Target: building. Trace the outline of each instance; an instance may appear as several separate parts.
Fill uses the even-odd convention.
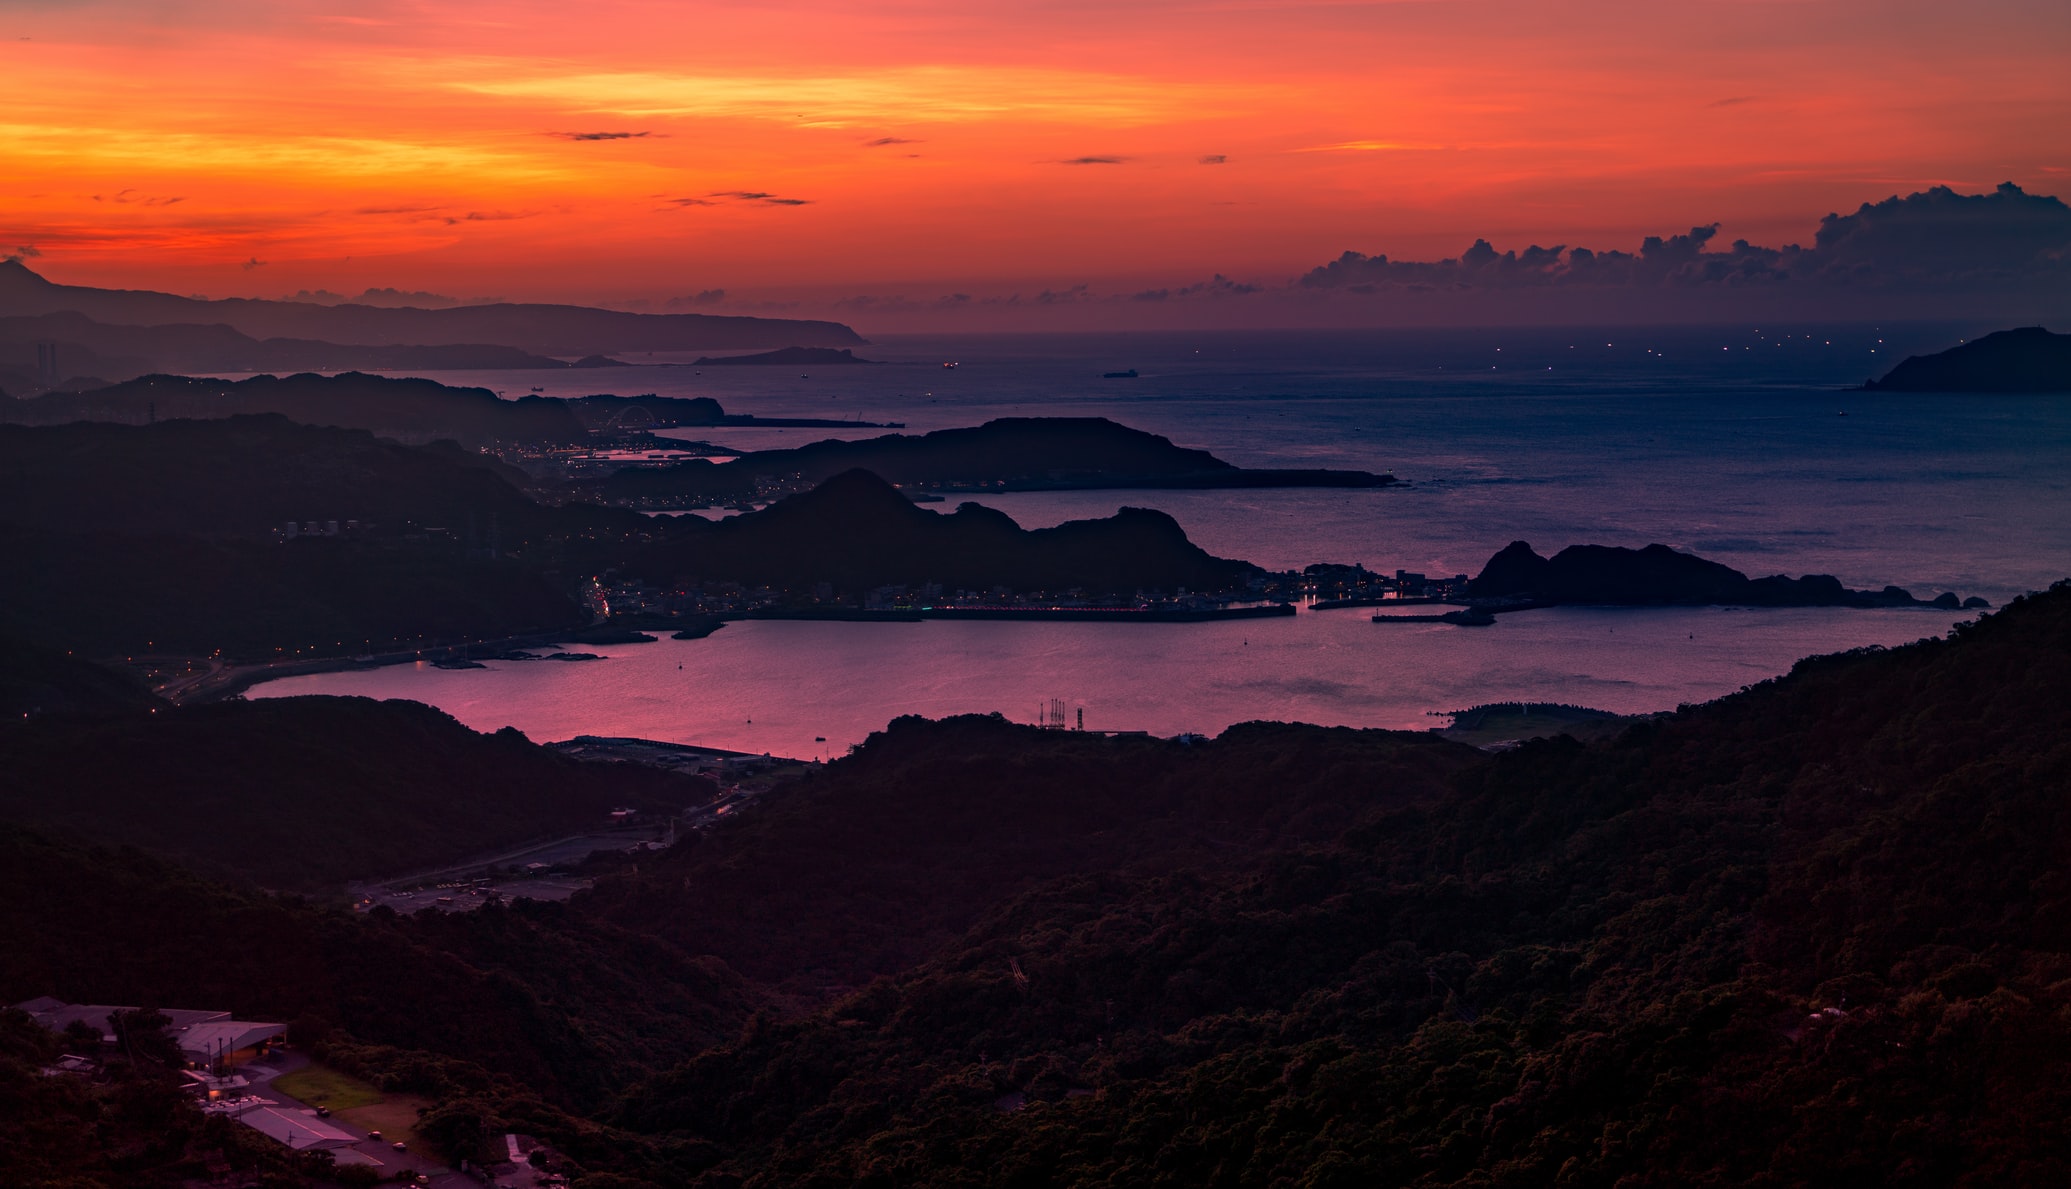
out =
[[[321,1119],[277,1106],[263,1106],[236,1114],[237,1121],[262,1133],[297,1152],[324,1150],[334,1151],[349,1148],[359,1142],[354,1135]]]
[[[166,1030],[189,1062],[199,1066],[234,1064],[257,1054],[263,1047],[285,1039],[286,1026],[280,1023],[237,1020],[227,1011],[167,1008],[158,1010],[171,1021]],[[134,1007],[115,1005],[75,1005],[47,996],[13,1005],[50,1031],[62,1033],[77,1022],[99,1029],[104,1045],[117,1044],[110,1019],[115,1013],[138,1010]]]

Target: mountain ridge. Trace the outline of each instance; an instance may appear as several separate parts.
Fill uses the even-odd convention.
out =
[[[352,305],[329,306],[261,299],[209,299],[184,297],[148,290],[119,290],[55,284],[16,260],[0,262],[0,316],[29,316],[74,311],[100,322],[158,325],[173,323],[221,324],[254,338],[314,339],[351,346],[433,345],[467,343],[515,348],[546,355],[581,356],[723,347],[854,346],[866,341],[852,329],[837,322],[702,314],[639,314],[560,304],[507,302],[433,309]]]

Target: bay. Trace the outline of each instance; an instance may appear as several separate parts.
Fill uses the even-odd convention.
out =
[[[1526,538],[1546,554],[1570,544],[1672,544],[1756,574],[1833,573],[1849,585],[1982,595],[1996,604],[2071,574],[2071,401],[2053,397],[1884,395],[1847,390],[1909,353],[1939,349],[1981,328],[1910,326],[1084,335],[885,339],[857,352],[884,365],[814,368],[643,366],[596,372],[441,374],[438,379],[568,396],[598,390],[716,396],[730,412],[903,422],[912,433],[1009,416],[1104,416],[1248,466],[1351,467],[1394,472],[1405,484],[1384,490],[1041,492],[983,497],[1030,528],[1146,505],[1166,510],[1206,549],[1281,570],[1323,560],[1439,574],[1472,573],[1505,542]],[[392,669],[299,677],[262,685],[252,696],[315,692],[417,697],[485,730],[512,724],[539,738],[626,733],[802,756],[839,750],[901,713],[993,712],[1027,720],[1048,697],[1086,708],[1088,728],[1207,732],[1254,717],[1393,728],[1430,725],[1429,713],[1492,700],[1543,699],[1635,713],[1713,697],[1786,670],[1797,657],[1939,633],[1955,616],[1917,611],[1566,608],[1504,617],[1493,629],[1372,624],[1356,610],[1218,625],[736,623],[707,640],[607,649],[607,662],[494,662],[485,670]],[[728,427],[676,433],[747,450],[886,430]]]

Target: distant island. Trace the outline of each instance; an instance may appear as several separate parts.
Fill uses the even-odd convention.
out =
[[[878,361],[857,358],[848,348],[836,348],[792,346],[756,354],[725,356],[704,356],[695,361],[697,366],[759,365],[776,366],[858,365],[872,364]]]
[[[659,467],[623,470],[586,485],[586,491],[606,502],[657,508],[684,508],[731,502],[757,493],[757,477],[786,476],[795,484],[810,485],[851,469],[865,469],[900,487],[943,492],[974,492],[1091,489],[1322,487],[1384,487],[1397,483],[1392,475],[1350,470],[1240,468],[1205,451],[1180,447],[1163,437],[1100,418],[1000,418],[976,427],[848,441],[827,440],[796,448],[750,452],[727,464],[696,459]]]
[[[1795,579],[1781,576],[1750,579],[1738,570],[1656,543],[1640,549],[1592,545],[1568,546],[1549,559],[1539,556],[1526,541],[1515,541],[1494,555],[1469,583],[1467,594],[1478,603],[1509,601],[1520,605],[1543,606],[1558,604],[1807,607],[1888,607],[1931,606],[1950,610],[1989,607],[1981,598],[1961,600],[1952,592],[1928,600],[1917,599],[1904,589],[1891,585],[1874,592],[1847,589],[1832,575],[1810,575]]]
[[[2071,335],[2055,335],[2039,325],[1996,332],[1932,355],[1908,357],[1882,378],[1868,381],[1863,388],[1869,391],[1914,392],[2034,393],[2071,392]]]
[[[646,430],[685,427],[748,426],[853,427],[857,422],[810,419],[767,419],[729,414],[712,398],[601,395],[567,398],[528,395],[508,400],[488,388],[451,386],[431,380],[346,372],[337,374],[258,375],[239,380],[154,374],[103,387],[0,402],[0,424],[59,425],[76,421],[110,421],[133,424],[176,419],[278,414],[304,424],[366,430],[404,442],[419,443],[444,438],[472,447],[561,447],[589,445],[594,439],[632,436],[644,443]]]

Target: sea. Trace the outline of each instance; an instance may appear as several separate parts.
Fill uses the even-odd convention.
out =
[[[516,397],[614,392],[716,397],[730,413],[856,421],[843,428],[724,428],[671,433],[739,451],[893,432],[859,424],[900,422],[908,434],[1022,416],[1105,417],[1246,466],[1353,468],[1393,473],[1402,483],[1383,489],[1014,492],[980,498],[1031,529],[1143,505],[1169,512],[1204,549],[1279,570],[1325,561],[1436,575],[1471,574],[1509,541],[1526,540],[1546,556],[1570,544],[1672,545],[1756,575],[1830,573],[1850,586],[2006,600],[2071,576],[2071,400],[2054,396],[1884,394],[1858,388],[1908,355],[1936,351],[1995,328],[1976,324],[1649,327],[879,337],[855,352],[872,366],[698,366],[691,357],[626,355],[630,367],[578,371],[430,373]],[[1444,724],[1446,712],[1488,702],[1545,701],[1642,714],[1714,698],[1786,672],[1801,657],[1941,635],[1966,615],[1937,610],[1564,607],[1507,615],[1488,628],[1372,623],[1368,610],[1303,611],[1292,618],[1182,624],[740,622],[701,640],[588,648],[601,662],[494,661],[476,671],[404,666],[288,677],[255,687],[248,697],[342,694],[427,701],[481,731],[511,726],[542,742],[585,734],[641,737],[806,759],[835,757],[902,714],[994,713],[1034,722],[1055,699],[1085,729],[1211,734],[1248,719],[1420,730]]]

